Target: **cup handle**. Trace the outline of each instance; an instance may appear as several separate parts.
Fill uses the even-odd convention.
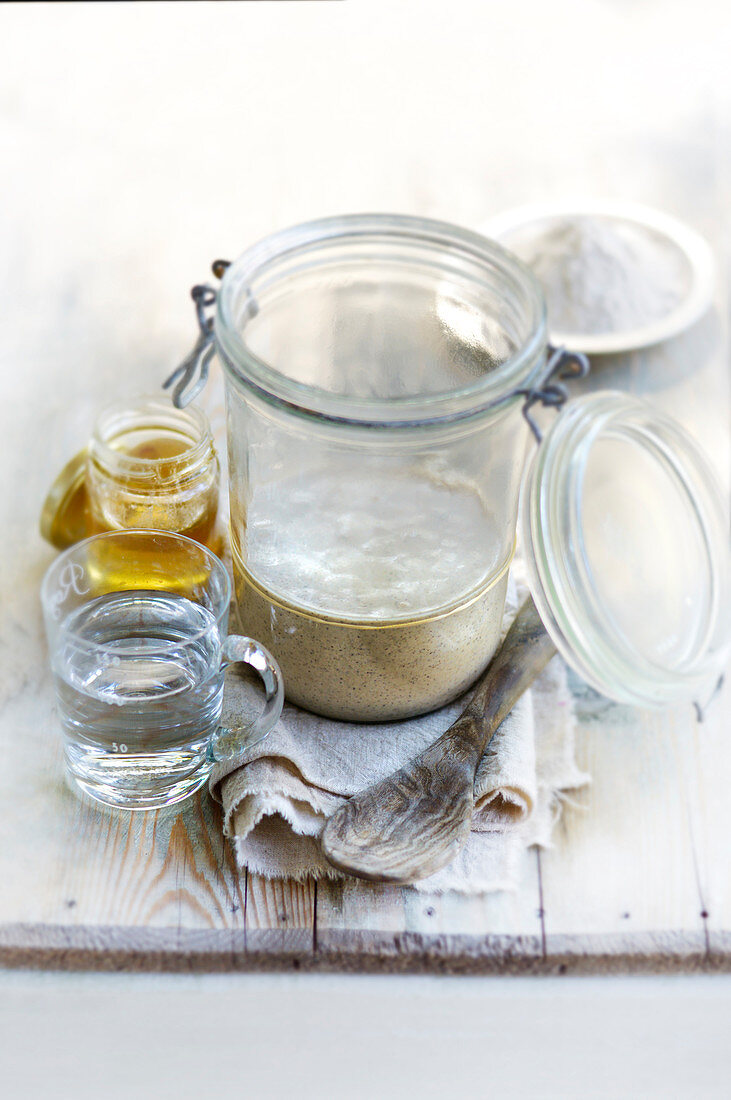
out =
[[[221,672],[233,664],[242,663],[248,665],[257,672],[263,683],[266,697],[263,711],[251,725],[230,728],[219,726],[209,742],[208,753],[210,760],[216,763],[223,763],[235,757],[267,736],[280,717],[284,700],[284,690],[282,674],[275,659],[262,645],[250,638],[236,635],[229,635],[224,641],[222,649]]]

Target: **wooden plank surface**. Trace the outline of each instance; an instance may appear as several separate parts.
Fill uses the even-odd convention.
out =
[[[580,194],[640,200],[685,218],[713,241],[723,275],[730,199],[727,120],[714,4],[698,11],[691,31],[682,6],[524,2],[494,16],[486,5],[466,5],[447,21],[440,6],[262,5],[179,8],[173,21],[158,5],[131,13],[113,6],[43,9],[43,17],[6,5],[0,16],[0,240],[5,261],[0,276],[6,322],[0,342],[5,398],[0,407],[0,498],[4,512],[0,686],[0,962],[35,965],[219,970],[260,967],[506,970],[728,969],[731,949],[729,694],[717,700],[700,726],[689,708],[663,717],[613,705],[575,681],[579,724],[578,759],[594,781],[565,811],[550,851],[528,853],[518,891],[471,898],[349,883],[270,883],[239,871],[221,833],[219,810],[203,794],[182,809],[123,817],[79,802],[64,785],[37,591],[52,554],[35,532],[43,494],[57,468],[84,442],[96,410],[106,400],[157,386],[194,337],[188,287],[206,277],[213,256],[234,254],[273,229],[336,210],[399,209],[473,225],[518,202]],[[686,334],[652,350],[595,361],[588,386],[640,392],[695,433],[727,488],[729,467],[729,392],[726,287],[719,281],[716,311]],[[552,43],[566,51],[566,27],[571,28],[571,81],[556,71]],[[208,409],[219,409],[220,381],[207,394]]]

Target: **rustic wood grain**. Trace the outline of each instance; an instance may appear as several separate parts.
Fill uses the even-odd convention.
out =
[[[257,876],[247,875],[246,935],[247,952],[262,954],[282,952],[286,955],[293,953],[308,956],[314,951],[315,915],[318,886],[313,880],[309,879],[302,883],[291,881],[271,881]]]
[[[93,910],[99,923],[108,923],[113,919],[124,925],[188,928],[195,927],[244,928],[244,885],[227,844],[223,840],[219,808],[207,796],[198,794],[182,809],[124,815],[102,812],[85,803],[80,803],[71,826],[73,832],[60,890],[73,923],[77,923],[80,915]]]
[[[579,765],[595,778],[590,789],[582,793],[576,804],[567,804],[555,833],[553,848],[541,854],[544,917],[547,935],[660,933],[674,928],[703,936],[692,849],[684,803],[685,783],[667,716],[646,715],[642,724],[625,708],[607,706],[601,721],[584,711],[578,754]],[[621,764],[625,761],[631,780]]]

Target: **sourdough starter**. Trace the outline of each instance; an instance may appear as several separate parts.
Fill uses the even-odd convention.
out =
[[[245,525],[232,515],[232,544],[240,629],[269,647],[281,665],[288,700],[325,716],[352,721],[399,719],[436,709],[467,689],[486,666],[498,643],[506,588],[508,562],[501,560],[502,540],[476,485],[431,462],[372,470],[361,457],[354,470],[311,470],[306,477],[259,487],[249,504]]]

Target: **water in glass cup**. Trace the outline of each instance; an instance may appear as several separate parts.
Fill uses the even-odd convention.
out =
[[[115,806],[158,806],[173,803],[201,786],[207,776],[206,751],[218,723],[222,705],[223,677],[220,671],[221,641],[217,622],[211,610],[181,595],[157,590],[110,592],[75,608],[61,623],[53,667],[68,766],[79,786],[97,799]]]
[[[95,535],[63,552],[47,570],[40,591],[60,717],[65,737],[65,758],[70,779],[93,799],[122,809],[152,809],[177,803],[197,791],[207,781],[215,764],[231,760],[266,736],[280,716],[284,695],[281,673],[271,654],[253,638],[227,633],[231,586],[225,566],[209,549],[188,538],[172,533],[140,529]],[[223,703],[225,669],[255,674],[259,687],[249,712],[237,716],[232,724],[218,725]]]

